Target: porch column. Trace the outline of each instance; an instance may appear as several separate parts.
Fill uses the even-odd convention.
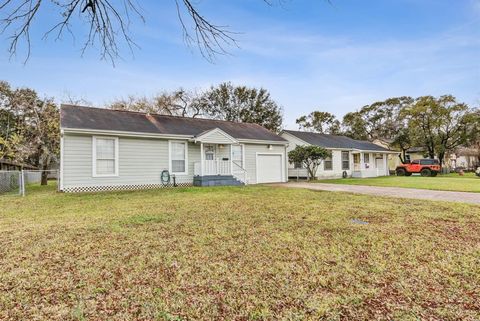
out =
[[[233,175],[233,151],[232,144],[228,145],[230,146],[230,175]]]
[[[203,142],[201,142],[200,147],[201,159],[200,172],[200,176],[203,176],[204,170],[204,153]]]
[[[388,163],[387,154],[384,153],[382,157],[383,157],[384,167],[384,174],[385,176],[389,176],[389,168]]]

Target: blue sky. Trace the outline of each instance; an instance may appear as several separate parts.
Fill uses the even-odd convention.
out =
[[[14,58],[9,58],[5,36],[0,36],[0,79],[7,80],[15,86],[30,86],[41,94],[55,97],[60,101],[69,96],[85,99],[98,106],[131,94],[149,96],[165,90],[173,90],[179,87],[201,90],[224,81],[266,88],[283,108],[286,128],[295,129],[295,118],[314,110],[330,111],[340,117],[369,103],[390,97],[407,95],[411,96],[453,94],[460,100],[473,105],[480,105],[480,0],[332,0],[332,5],[320,0],[287,0],[280,6],[269,7],[261,0],[197,0],[199,10],[209,19],[219,25],[229,25],[232,31],[236,31],[239,48],[230,48],[231,55],[220,57],[212,64],[203,59],[194,46],[190,48],[183,42],[173,0],[159,1],[141,1],[146,24],[138,22],[131,26],[131,33],[140,48],[134,51],[134,57],[126,50],[114,68],[108,61],[101,61],[96,50],[92,47],[82,58],[80,52],[84,29],[79,25],[74,25],[72,29],[80,35],[74,40],[68,36],[57,42],[53,39],[41,40],[41,31],[47,30],[50,12],[45,12],[36,22],[31,58],[24,66],[22,54]]]

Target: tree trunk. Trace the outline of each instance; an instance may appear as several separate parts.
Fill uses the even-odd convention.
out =
[[[40,166],[42,170],[41,177],[41,185],[47,185],[48,183],[48,169],[51,161],[51,157],[46,149],[42,149],[43,154],[41,157]]]
[[[46,171],[48,167],[46,165],[44,166],[43,166],[41,174],[41,185],[47,185],[48,183],[48,171]]]
[[[314,180],[314,176],[313,171],[310,167],[310,166],[306,169],[308,169],[309,178],[310,180]]]
[[[444,152],[439,152],[438,154],[438,158],[440,166],[443,167],[443,163],[445,154]]]
[[[406,156],[406,149],[402,149],[402,153],[399,156],[400,160],[402,164],[405,164]]]

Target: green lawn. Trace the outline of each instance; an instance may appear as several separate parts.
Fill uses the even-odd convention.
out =
[[[382,198],[347,194],[263,186],[250,186],[242,188],[193,188],[93,194],[57,194],[53,188],[30,188],[26,197],[0,197],[0,320],[320,320],[477,320],[480,313],[480,207],[472,205]],[[363,220],[370,224],[354,224],[351,219]]]
[[[476,177],[473,173],[468,173],[464,176],[460,176],[457,174],[454,173],[446,175],[440,175],[436,177],[429,177],[413,176],[407,177],[391,176],[371,178],[356,178],[338,179],[318,180],[313,182],[339,184],[358,185],[396,187],[424,189],[452,191],[473,192],[480,192],[480,178]]]

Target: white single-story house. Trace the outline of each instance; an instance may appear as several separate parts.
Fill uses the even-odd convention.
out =
[[[319,146],[331,151],[332,157],[323,161],[316,174],[317,178],[339,178],[345,176],[363,178],[367,177],[388,176],[389,170],[387,161],[389,154],[398,154],[398,152],[390,150],[370,142],[366,141],[355,140],[345,136],[334,135],[300,131],[284,130],[279,135],[289,142],[287,149],[287,153],[295,148],[299,145],[312,145]],[[308,177],[307,170],[299,164],[294,164],[290,163],[288,166],[288,176],[293,178],[296,177]]]
[[[278,182],[287,182],[287,159],[286,149],[288,142],[283,138],[257,124],[232,122],[208,119],[179,117],[67,105],[61,105],[61,140],[60,191],[73,192],[148,188],[171,186],[188,186],[237,185]]]

